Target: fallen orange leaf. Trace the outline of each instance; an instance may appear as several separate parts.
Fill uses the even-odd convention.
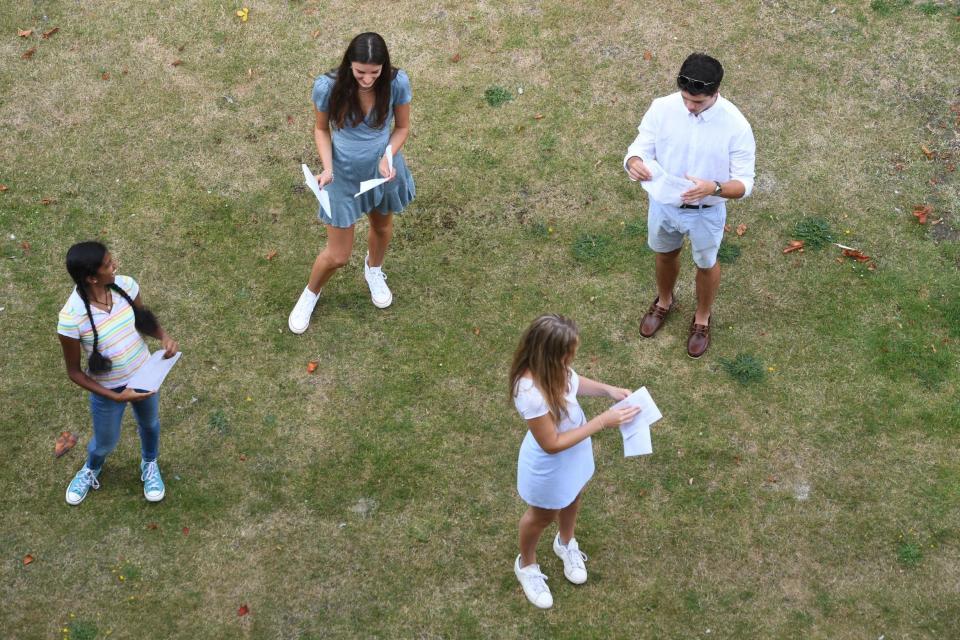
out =
[[[275,258],[278,254],[277,250],[270,250],[265,256],[266,260],[270,261],[271,260]]]
[[[245,461],[247,460],[247,456],[244,454],[240,454],[239,456],[239,460],[241,461]]]
[[[250,612],[249,608],[246,604],[242,604],[239,608],[238,611],[238,615],[239,617],[246,616]]]
[[[156,530],[159,528],[158,527],[157,523],[155,523],[151,522],[146,525],[147,530]]]
[[[321,30],[319,28],[312,33],[312,36],[315,40],[321,34]]]
[[[104,71],[101,75],[101,79],[105,81],[109,80],[110,79],[110,75],[108,72]]]
[[[871,260],[870,256],[863,254],[862,251],[854,249],[842,249],[843,256],[849,257],[859,262],[867,262]]]
[[[480,334],[480,330],[478,327],[474,327],[473,330],[473,332],[475,336],[479,336]]]
[[[176,67],[181,65],[182,64],[182,60],[178,58],[171,62],[171,66]]]
[[[802,252],[804,247],[804,242],[796,240],[791,240],[788,245],[783,251],[784,255],[790,253],[797,251]]]
[[[77,444],[77,436],[71,432],[63,431],[57,438],[55,442],[55,455],[58,459]]]
[[[536,120],[540,120],[544,118],[544,116],[542,113],[538,113],[533,116],[533,118]]]
[[[36,45],[24,52],[21,56],[22,59],[27,60],[31,59],[37,50]]]
[[[189,527],[183,527],[182,529],[182,533],[185,537],[186,536],[189,534]]]
[[[932,205],[916,205],[912,213],[917,219],[920,225],[926,224],[927,218],[933,211]]]
[[[33,34],[33,29],[28,29],[24,30],[18,29],[17,31],[17,35],[22,38],[30,37],[29,36]]]
[[[24,240],[20,244],[21,249],[22,249],[25,254],[29,254],[31,249],[31,246],[29,242]]]
[[[731,230],[732,229],[730,225],[728,224],[724,224],[723,231],[724,229],[724,233],[729,233]]]
[[[450,58],[450,62],[455,63],[459,62],[461,59],[461,55],[458,53],[454,53]]]
[[[42,37],[44,39],[48,39],[59,31],[59,27],[54,27],[49,30],[45,32],[43,32]]]
[[[291,124],[290,125],[294,124],[295,120],[293,116],[292,115],[288,115],[286,118],[287,124]]]
[[[41,204],[45,205],[49,205],[57,202],[56,198],[54,197],[45,197],[41,199]]]
[[[28,565],[34,562],[34,557],[30,554],[26,554],[23,559],[23,562],[24,566]]]
[[[921,145],[921,150],[928,160],[933,159],[934,155],[933,151],[932,151],[925,145]]]
[[[5,192],[8,190],[8,186],[3,184],[0,184],[0,192]]]
[[[315,372],[318,367],[318,363],[315,361],[310,361],[307,365],[307,373],[311,373]]]
[[[643,60],[648,61],[652,60],[653,55],[651,51],[648,50],[643,52]]]
[[[742,223],[736,227],[736,234],[738,237],[742,237],[745,233],[747,229],[747,225]]]

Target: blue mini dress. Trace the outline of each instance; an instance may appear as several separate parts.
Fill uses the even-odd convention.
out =
[[[561,509],[570,505],[591,478],[595,470],[592,442],[589,437],[570,448],[554,454],[549,454],[542,449],[528,429],[521,445],[518,458],[517,487],[519,495],[529,505],[545,509]],[[522,376],[518,381],[514,401],[517,410],[526,421],[548,414],[549,409],[544,397],[531,379]],[[561,433],[579,427],[588,421],[576,398],[579,385],[579,376],[571,368],[568,390],[565,396],[567,412],[556,429]]]
[[[401,153],[395,153],[393,161],[396,174],[395,178],[355,198],[361,181],[380,178],[379,162],[388,144],[394,118],[394,106],[409,104],[413,98],[408,75],[398,69],[391,83],[391,102],[384,126],[378,129],[373,126],[375,115],[371,112],[358,126],[338,128],[331,123],[334,180],[324,188],[330,196],[331,216],[327,216],[323,209],[318,206],[318,217],[322,223],[341,228],[350,228],[365,214],[375,209],[382,213],[401,213],[415,197],[414,181]],[[329,112],[329,98],[336,79],[324,73],[315,80],[311,98],[318,111]]]

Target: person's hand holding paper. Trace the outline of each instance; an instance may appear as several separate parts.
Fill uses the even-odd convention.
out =
[[[302,164],[302,168],[306,183],[308,187],[313,192],[327,216],[332,216],[329,195],[321,186],[317,177],[312,172],[306,164]],[[328,176],[324,184],[328,184],[332,180],[332,176]],[[322,177],[329,172],[325,171],[320,176],[322,180]]]
[[[624,444],[624,456],[646,455],[652,453],[652,446],[649,426],[663,417],[645,387],[642,387],[628,397],[613,405],[612,409],[620,407],[634,406],[644,409],[631,421],[620,426]]]
[[[395,175],[395,171],[393,167],[393,160],[392,145],[387,145],[383,156],[379,165],[379,173],[386,177],[362,181],[359,190],[354,197],[358,197],[365,192],[370,190],[392,179]]]

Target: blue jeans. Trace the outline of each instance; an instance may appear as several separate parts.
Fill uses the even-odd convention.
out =
[[[86,467],[95,472],[99,472],[107,455],[113,451],[120,439],[122,419],[127,403],[114,401],[94,393],[90,393],[90,407],[93,423],[93,436],[88,446],[88,457]],[[148,463],[157,459],[160,432],[159,411],[159,394],[157,393],[145,399],[131,403],[138,427],[141,444],[142,459]],[[118,387],[112,391],[120,392],[126,387]]]

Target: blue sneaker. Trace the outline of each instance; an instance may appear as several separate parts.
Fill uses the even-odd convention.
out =
[[[144,483],[144,495],[147,501],[152,502],[159,502],[165,497],[165,488],[158,465],[156,461],[147,462],[141,461],[141,479]]]
[[[71,481],[66,491],[66,502],[71,505],[78,505],[84,500],[91,488],[95,490],[100,488],[100,484],[98,480],[99,471],[95,473],[84,465],[77,473]]]

